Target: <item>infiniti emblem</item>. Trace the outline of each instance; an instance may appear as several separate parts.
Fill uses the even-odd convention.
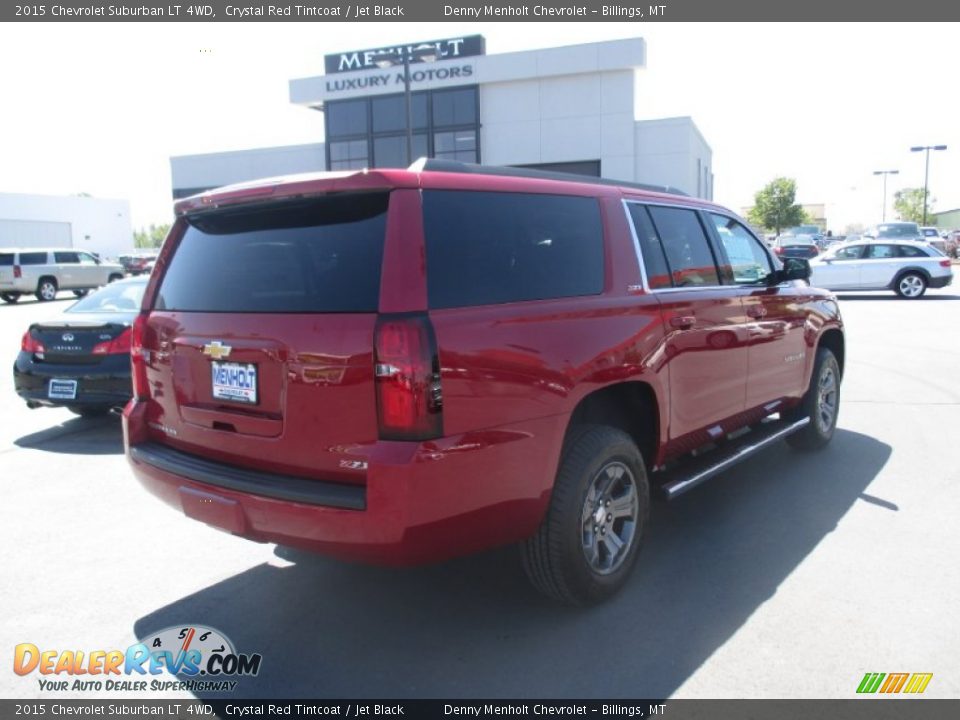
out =
[[[75,339],[73,334],[71,333],[64,333],[62,336],[62,340],[66,342],[71,342]]]

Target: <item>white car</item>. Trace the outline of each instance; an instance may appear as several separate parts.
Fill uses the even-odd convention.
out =
[[[864,290],[892,290],[903,298],[914,299],[921,297],[928,287],[941,288],[951,284],[953,277],[950,260],[926,242],[870,238],[859,241],[843,243],[831,247],[821,255],[810,260],[811,272],[810,284],[835,291]]]

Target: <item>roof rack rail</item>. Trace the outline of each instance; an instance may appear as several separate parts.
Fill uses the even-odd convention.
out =
[[[409,170],[415,172],[427,171],[529,178],[623,187],[684,196],[690,196],[685,192],[675,187],[618,180],[570,173],[540,170],[508,166],[488,166],[455,161],[421,157],[409,166]]]

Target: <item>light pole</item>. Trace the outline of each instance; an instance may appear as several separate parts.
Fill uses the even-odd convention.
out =
[[[947,149],[947,145],[938,145],[934,146],[916,146],[910,148],[911,152],[916,152],[925,151],[925,177],[923,203],[923,225],[926,225],[927,219],[928,176],[929,172],[929,160],[930,150],[938,151]]]
[[[885,222],[885,216],[887,197],[887,176],[892,175],[899,174],[899,170],[883,170],[879,171],[873,171],[873,175],[883,175],[883,195],[882,218],[882,222]]]
[[[406,128],[406,155],[408,167],[413,161],[412,154],[412,99],[410,65],[412,59],[421,62],[434,62],[438,57],[436,47],[432,45],[421,45],[415,48],[410,47],[398,48],[396,52],[390,51],[380,54],[375,64],[382,69],[387,69],[402,63],[403,69]]]

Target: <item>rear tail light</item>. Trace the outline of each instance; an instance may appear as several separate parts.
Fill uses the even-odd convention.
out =
[[[778,255],[782,255],[783,253],[783,248],[778,246],[774,248],[774,252]]]
[[[43,344],[35,338],[32,335],[31,331],[29,330],[22,336],[21,346],[21,350],[25,352],[36,354],[42,359],[45,352],[45,348]]]
[[[22,270],[20,265],[13,265],[13,276],[16,280],[22,278]]]
[[[131,350],[131,329],[127,328],[122,333],[111,340],[99,343],[93,347],[92,354],[97,355],[130,354]]]
[[[129,334],[129,349],[131,357],[133,396],[137,400],[146,400],[149,396],[146,369],[146,351],[143,346],[144,337],[148,316],[145,312],[136,317]]]
[[[426,315],[395,315],[380,317],[375,330],[375,376],[380,438],[388,440],[423,440],[442,436],[442,398],[439,357],[432,325]]]
[[[942,267],[948,268],[951,266],[951,262],[949,258],[940,260],[939,265]]]

